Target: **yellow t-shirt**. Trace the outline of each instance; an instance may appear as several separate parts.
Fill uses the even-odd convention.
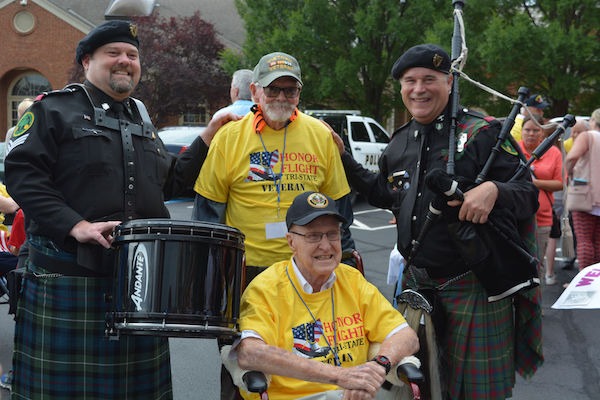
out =
[[[515,122],[511,130],[510,134],[515,138],[516,142],[520,142],[522,138],[521,133],[524,117],[524,116],[520,114],[515,117]]]
[[[0,230],[7,232],[9,232],[8,227],[3,224],[5,220],[5,215],[2,213],[0,213]],[[0,195],[6,198],[10,198],[11,197],[8,193],[5,185],[0,183]]]
[[[294,272],[291,259],[274,264],[260,274],[251,282],[242,295],[241,301],[240,330],[254,330],[269,344],[317,361],[334,364],[334,357],[322,335],[326,336],[331,346],[337,348],[339,360],[344,368],[362,364],[367,361],[368,347],[370,342],[382,342],[391,331],[406,322],[402,315],[384,298],[382,294],[355,269],[344,264],[339,264],[335,270],[336,280],[332,288],[316,293],[308,294],[303,292]],[[293,399],[325,391],[341,389],[335,385],[322,384],[273,375],[268,391],[269,398],[273,400],[282,400]],[[290,282],[295,286],[318,323],[316,324]],[[337,344],[334,337],[331,293],[332,289],[335,314],[335,333]],[[245,393],[242,389],[242,396],[246,399],[259,399],[256,394]]]
[[[287,134],[284,129],[276,131],[266,125],[259,137],[253,128],[253,113],[249,113],[241,120],[226,124],[216,135],[211,143],[207,158],[195,183],[195,191],[208,199],[222,203],[227,203],[225,223],[238,229],[245,234],[246,265],[267,266],[290,257],[291,252],[284,237],[273,239],[266,239],[266,225],[284,221],[287,210],[296,196],[305,191],[320,191],[336,200],[350,192],[339,153],[328,129],[318,120],[299,112],[297,118],[287,126]],[[280,212],[277,216],[278,194],[277,185],[280,189]],[[274,173],[277,183],[273,178]]]
[[[574,142],[572,137],[567,138],[569,139],[564,140],[563,145],[566,153],[570,152],[571,149],[573,145],[573,141]]]

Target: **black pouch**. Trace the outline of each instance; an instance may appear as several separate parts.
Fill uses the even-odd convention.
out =
[[[20,297],[22,286],[22,280],[26,271],[23,267],[23,269],[15,269],[8,272],[6,276],[7,282],[7,286],[9,293],[9,306],[8,315],[15,315],[16,319],[16,311],[19,297]]]

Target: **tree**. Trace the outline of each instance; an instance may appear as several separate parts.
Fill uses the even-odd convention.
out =
[[[494,83],[505,87],[512,82],[515,91],[518,86],[527,86],[534,93],[541,93],[551,101],[551,116],[561,116],[567,113],[589,113],[600,104],[600,94],[597,90],[598,79],[600,75],[600,33],[598,26],[600,19],[600,9],[596,0],[533,0],[508,2],[508,9],[518,11],[509,20],[496,16],[490,20],[488,28],[484,31],[480,47],[482,56],[487,60],[486,71],[493,76]]]
[[[429,42],[439,44],[450,53],[453,24],[452,0],[236,0],[239,12],[245,22],[248,38],[244,49],[247,65],[255,65],[261,55],[280,49],[297,57],[302,68],[304,84],[302,100],[306,107],[355,108],[380,120],[394,107],[402,106],[397,82],[391,82],[390,71],[395,59],[412,45]],[[598,28],[600,9],[595,0],[466,0],[464,10],[466,36],[469,55],[464,72],[474,79],[515,98],[518,87],[523,86],[550,99],[552,105],[549,112],[552,116],[563,115],[568,112],[588,114],[600,104],[600,93],[596,89],[600,73],[600,32]],[[461,79],[460,89],[462,105],[482,107],[492,115],[505,116],[512,106]]]
[[[199,113],[206,108],[214,110],[228,102],[230,78],[219,65],[219,54],[225,48],[216,38],[213,25],[201,19],[198,11],[191,16],[164,18],[154,14],[149,17],[135,18],[140,38],[140,51],[142,66],[142,78],[134,94],[144,102],[151,113],[153,121],[156,126],[164,125],[170,116],[186,113]]]
[[[390,73],[394,62],[403,51],[422,40],[422,31],[416,27],[427,27],[433,24],[443,2],[434,0],[416,2],[391,0],[236,0],[236,4],[245,24],[248,38],[244,50],[249,63],[254,65],[262,55],[275,51],[284,51],[296,57],[301,65],[304,84],[302,100],[307,107],[322,107],[326,104],[331,107],[359,109],[381,121],[395,106],[401,105],[396,91],[392,90]]]

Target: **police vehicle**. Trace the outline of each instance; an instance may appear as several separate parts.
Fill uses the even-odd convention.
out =
[[[359,115],[361,111],[353,110],[306,110],[305,113],[314,117],[325,121],[342,137],[347,151],[350,151],[354,159],[364,167],[374,172],[379,172],[378,164],[379,157],[389,142],[391,137],[382,126],[372,118]]]

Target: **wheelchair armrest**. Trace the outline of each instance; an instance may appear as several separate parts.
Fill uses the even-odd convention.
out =
[[[408,363],[403,363],[399,364],[397,368],[397,372],[398,378],[404,382],[408,383],[412,383],[421,384],[425,382],[424,376],[418,367],[410,362],[406,362]]]
[[[258,393],[262,393],[267,391],[267,380],[265,376],[262,372],[258,371],[247,371],[242,377],[243,380],[247,387],[249,392]]]
[[[271,380],[271,376],[258,371],[251,370],[251,371],[243,369],[239,366],[237,358],[230,358],[231,347],[230,345],[226,345],[221,348],[221,360],[226,369],[229,371],[235,385],[247,391],[262,393],[266,391]]]

